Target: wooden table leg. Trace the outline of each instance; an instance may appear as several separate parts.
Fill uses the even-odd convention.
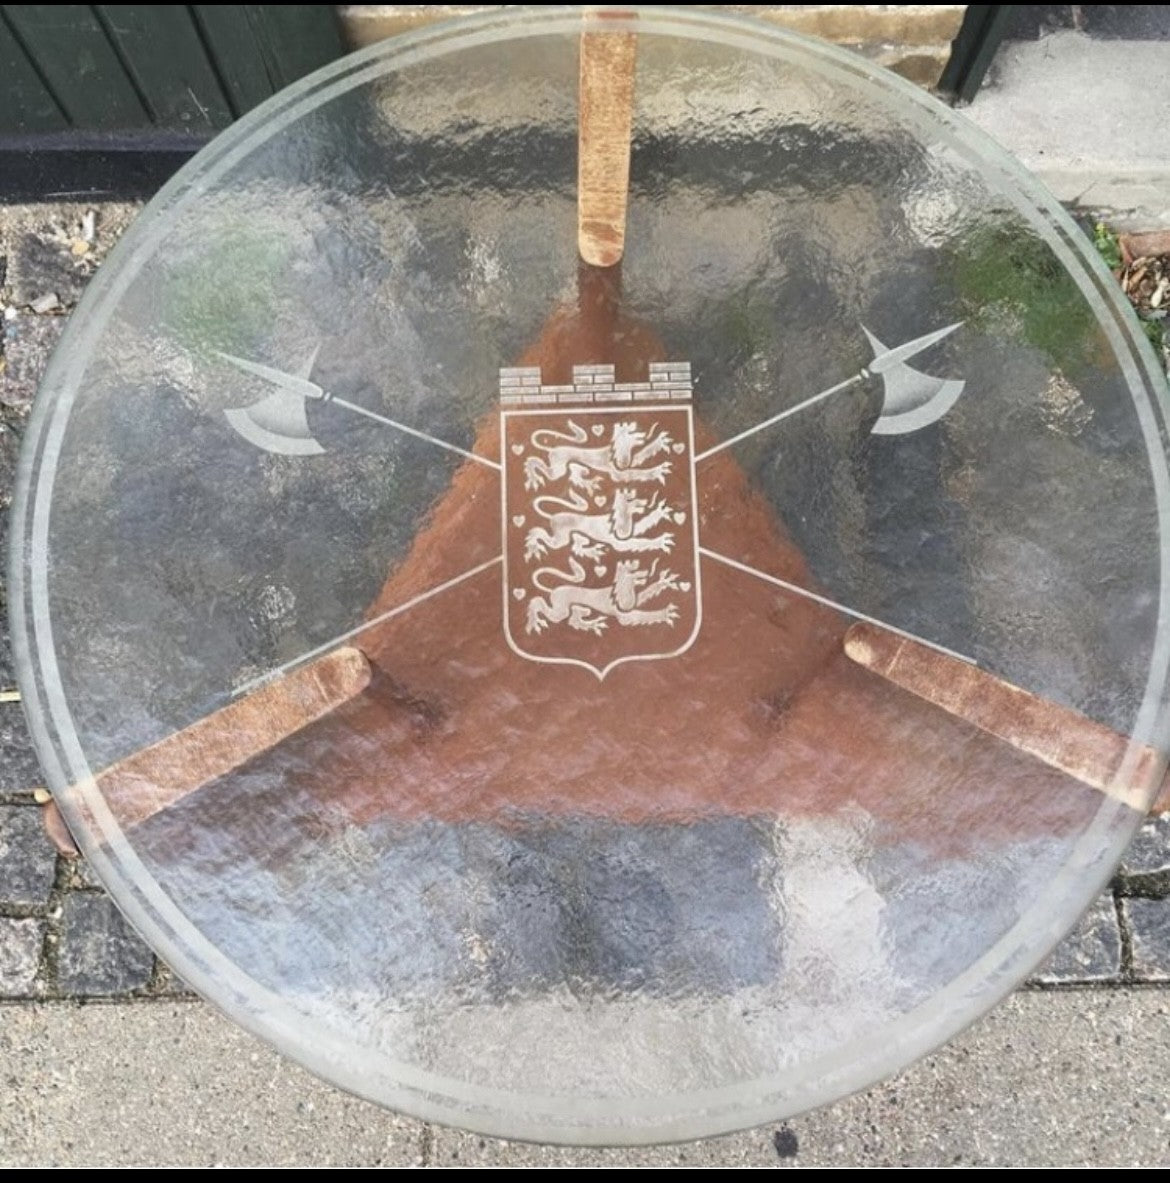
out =
[[[636,33],[586,30],[580,38],[578,198],[578,244],[581,257],[589,264],[608,268],[620,261],[624,248],[629,182],[636,51]],[[586,18],[593,20],[605,18],[616,25],[622,14],[591,13]]]
[[[355,647],[342,647],[279,677],[187,727],[104,769],[93,778],[96,788],[121,825],[129,829],[266,751],[360,695],[370,684],[372,673],[367,657]],[[61,853],[76,858],[77,848],[54,801],[46,803],[44,817],[47,832]]]
[[[1160,779],[1160,793],[1150,812],[1170,810],[1170,786],[1164,778],[1165,756],[1149,747],[1131,753],[1131,740],[1071,709],[1052,702],[1013,685],[981,669],[909,639],[864,622],[851,626],[844,640],[846,655],[858,664],[898,686],[1111,797],[1143,812],[1147,807],[1150,785]]]

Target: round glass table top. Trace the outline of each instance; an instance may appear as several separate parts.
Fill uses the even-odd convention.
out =
[[[496,1134],[586,1143],[695,1137],[779,1117],[867,1085],[933,1047],[998,1001],[1041,960],[1106,881],[1165,770],[1167,476],[1163,381],[1111,279],[1057,205],[985,138],[917,89],[851,55],[746,21],[691,11],[630,10],[619,19],[558,9],[499,12],[387,42],[304,79],[219,136],[151,204],[91,285],[47,373],[23,456],[12,567],[21,684],[49,784],[79,844],[130,919],[185,980],[250,1029],[335,1083],[398,1109]],[[586,45],[610,70],[636,63],[625,258],[611,267],[578,259],[579,88]],[[625,192],[582,168],[581,191]]]

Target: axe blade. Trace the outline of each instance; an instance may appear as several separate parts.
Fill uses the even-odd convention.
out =
[[[232,427],[244,438],[259,448],[278,455],[303,456],[322,454],[325,450],[312,435],[307,418],[307,398],[321,398],[323,392],[305,376],[288,375],[270,368],[221,353],[223,358],[238,368],[277,384],[277,389],[258,402],[247,407],[224,410],[225,416]],[[305,369],[310,369],[316,354],[315,350]]]
[[[941,419],[953,406],[965,388],[965,380],[939,379],[915,369],[907,364],[905,359],[935,344],[959,326],[953,325],[891,350],[862,325],[863,330],[874,352],[875,362],[868,368],[882,379],[883,387],[882,411],[871,430],[872,434],[895,435],[916,431]]]
[[[229,423],[244,439],[266,451],[279,455],[302,456],[322,454],[325,450],[312,435],[309,428],[304,400],[282,391],[277,391],[250,407],[229,409],[224,412]]]

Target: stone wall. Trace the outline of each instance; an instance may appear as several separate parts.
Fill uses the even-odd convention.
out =
[[[729,5],[721,6],[694,6],[762,19],[787,29],[843,45],[925,87],[935,86],[949,57],[951,41],[956,35],[966,10],[966,5]],[[339,5],[344,33],[350,45],[356,48],[440,20],[509,6],[447,5]]]

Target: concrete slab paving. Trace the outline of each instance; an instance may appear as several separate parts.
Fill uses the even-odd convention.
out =
[[[1081,32],[1066,29],[1030,42],[1008,42],[998,51],[989,80],[964,112],[1040,178],[1060,200],[1086,209],[1108,211],[1111,222],[1130,229],[1170,226],[1170,143],[1160,114],[1170,108],[1170,44],[1164,41],[1096,40]]]
[[[583,1150],[509,1142],[425,1125],[344,1095],[284,1060],[199,1002],[19,1005],[0,1010],[0,1166],[491,1165],[797,1166],[1104,1165],[1152,1166],[1170,1160],[1170,1105],[1164,1080],[1170,1065],[1170,989],[1089,989],[1022,992],[948,1047],[886,1083],[815,1113],[723,1138],[660,1148]]]

